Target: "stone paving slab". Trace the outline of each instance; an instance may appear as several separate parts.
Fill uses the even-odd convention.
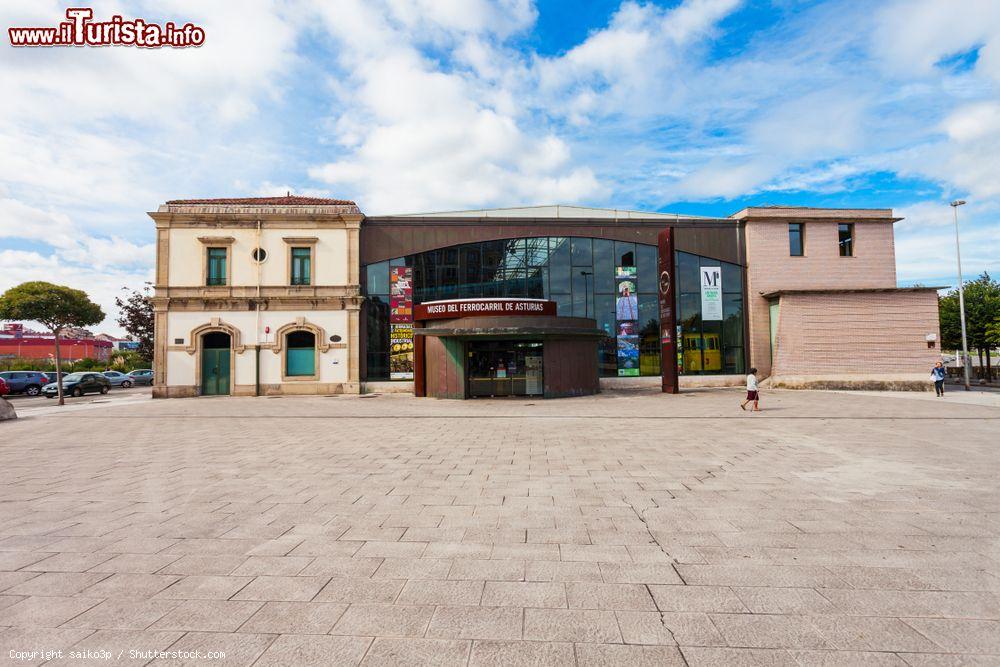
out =
[[[22,664],[108,664],[106,660],[71,658],[69,651],[121,651],[127,664],[324,665],[335,664],[576,665],[929,665],[1000,664],[1000,410],[993,403],[873,393],[766,391],[759,415],[739,412],[739,391],[718,388],[668,396],[638,390],[556,401],[434,401],[402,396],[171,400],[85,406],[73,411],[40,410],[0,427],[0,660]],[[64,651],[64,656],[20,654],[12,662],[8,651]],[[129,432],[127,442],[79,435]]]

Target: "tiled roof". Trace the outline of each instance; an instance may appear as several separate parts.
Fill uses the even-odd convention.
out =
[[[165,203],[171,205],[228,205],[291,206],[298,205],[309,206],[342,205],[355,206],[355,202],[348,200],[287,195],[288,196],[266,197],[233,198],[191,199],[170,200]]]

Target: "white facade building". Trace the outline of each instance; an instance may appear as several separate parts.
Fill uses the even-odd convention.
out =
[[[288,196],[284,197],[169,201],[151,214],[157,229],[157,264],[154,302],[155,320],[155,372],[154,397],[180,397],[217,394],[248,395],[359,393],[359,232],[362,215],[353,201]]]

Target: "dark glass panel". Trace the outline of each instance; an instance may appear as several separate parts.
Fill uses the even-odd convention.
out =
[[[478,283],[481,281],[481,249],[479,244],[469,244],[461,247],[460,252],[460,260],[462,275],[462,282],[469,284]]]
[[[549,268],[550,294],[571,294],[571,274],[570,239],[563,237],[552,237],[550,241],[550,259]]]
[[[605,337],[598,342],[598,369],[600,377],[617,377],[618,373],[617,366],[617,349],[616,338],[612,337]]]
[[[720,262],[722,269],[722,287],[724,293],[742,293],[742,267],[735,264],[724,262]]]
[[[659,273],[658,268],[658,255],[656,246],[641,244],[636,244],[636,260],[638,288],[639,293],[656,293]]]
[[[615,288],[614,241],[602,239],[594,239],[593,243],[594,271],[594,280],[592,284],[596,293],[614,294]]]
[[[366,305],[366,339],[367,379],[389,379],[388,357],[389,335],[389,300],[387,294],[381,295],[370,295]]]
[[[683,252],[677,252],[676,265],[676,270],[678,282],[677,289],[681,292],[700,292],[699,263],[699,256]]]
[[[573,310],[572,297],[567,294],[554,294],[549,298],[557,304],[557,316],[572,316]]]
[[[593,303],[592,278],[591,271],[582,267],[573,267],[573,315],[577,317],[593,317],[594,310]]]
[[[598,328],[603,330],[608,335],[613,337],[615,334],[615,304],[613,295],[596,295],[594,298],[594,310],[591,315],[596,321]]]
[[[658,299],[657,295],[640,294],[638,298],[638,320],[637,325],[640,341],[640,374],[646,376],[660,375],[660,333]]]
[[[725,373],[734,374],[743,374],[745,366],[743,352],[743,337],[744,329],[742,299],[742,294],[729,294],[723,293],[723,313],[724,319],[722,324],[723,360],[723,369]]]
[[[518,268],[508,268],[505,272],[504,280],[505,290],[505,295],[509,297],[522,298],[527,296],[525,284],[527,272],[525,268],[522,267]]]
[[[593,265],[592,252],[592,239],[586,238],[573,237],[571,245],[572,249],[572,266],[590,267]]]
[[[543,266],[541,267],[532,267],[528,269],[527,286],[527,297],[532,298],[548,298],[548,268]]]
[[[615,241],[615,258],[616,266],[636,266],[635,259],[635,252],[636,244],[629,242]],[[641,280],[641,276],[637,278]]]
[[[371,264],[366,267],[366,294],[375,294],[388,293],[389,289],[389,261],[379,262],[380,263]]]

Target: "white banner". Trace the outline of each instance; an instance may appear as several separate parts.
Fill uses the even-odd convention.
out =
[[[702,321],[708,321],[712,320],[719,321],[723,320],[722,294],[722,284],[721,267],[700,267],[701,279],[701,299]]]

